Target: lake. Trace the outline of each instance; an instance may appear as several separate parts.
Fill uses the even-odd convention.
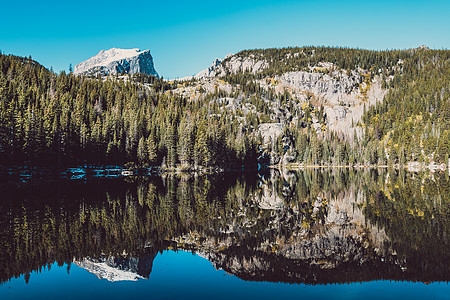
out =
[[[329,170],[283,171],[272,170],[259,174],[230,173],[215,175],[164,174],[157,176],[125,177],[121,176],[29,177],[24,180],[2,178],[0,188],[0,299],[85,299],[142,297],[154,299],[267,299],[292,297],[304,299],[424,299],[450,299],[450,240],[450,177],[444,173],[410,173],[399,170],[358,170],[335,169]]]

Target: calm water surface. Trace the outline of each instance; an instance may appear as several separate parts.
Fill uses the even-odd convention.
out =
[[[20,183],[4,179],[0,188],[0,299],[88,299],[137,297],[155,299],[241,299],[258,298],[265,299],[294,297],[298,299],[450,299],[450,253],[449,249],[450,207],[450,180],[447,174],[417,174],[369,171],[338,171],[273,172],[262,175],[178,176],[111,178],[90,177],[29,180]]]

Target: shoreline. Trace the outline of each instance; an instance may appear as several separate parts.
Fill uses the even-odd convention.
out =
[[[169,168],[158,166],[149,167],[131,168],[120,165],[111,165],[99,166],[85,165],[60,167],[56,166],[38,166],[16,165],[6,167],[2,166],[0,169],[0,184],[3,180],[15,180],[26,181],[34,179],[60,178],[71,179],[102,178],[115,178],[122,177],[145,176],[181,175],[186,175],[191,174],[196,176],[199,175],[215,174],[234,173],[239,172],[244,173],[253,172],[257,174],[258,170],[246,170],[224,169],[216,167],[176,168]]]
[[[372,169],[384,169],[405,170],[409,172],[424,172],[428,171],[432,173],[448,171],[450,177],[450,167],[445,164],[427,164],[416,162],[409,162],[404,165],[397,164],[389,165],[307,165],[296,163],[269,165],[265,165],[258,169],[237,169],[214,167],[205,167],[199,166],[193,167],[179,166],[170,168],[158,166],[136,168],[132,168],[116,165],[94,166],[90,165],[68,166],[63,168],[55,166],[37,166],[33,167],[27,166],[11,166],[0,169],[0,178],[15,178],[25,180],[30,179],[35,176],[40,177],[58,177],[74,179],[79,179],[89,177],[109,178],[116,177],[141,176],[159,176],[167,174],[174,174],[185,175],[189,174],[198,175],[233,173],[258,173],[273,169],[281,171],[285,170],[292,171],[311,169],[353,169],[357,170]]]

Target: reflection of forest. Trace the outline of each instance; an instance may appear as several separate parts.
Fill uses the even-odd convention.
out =
[[[84,181],[65,180],[41,182],[30,182],[1,188],[2,198],[0,205],[0,281],[49,266],[56,261],[59,265],[75,263],[86,268],[98,268],[99,264],[137,274],[142,278],[148,278],[155,253],[164,249],[181,249],[192,250],[209,259],[217,267],[246,280],[258,280],[315,283],[343,282],[382,279],[429,281],[441,280],[448,281],[450,277],[449,229],[450,201],[450,181],[447,175],[429,175],[392,172],[333,170],[335,171],[273,172],[259,177],[244,175],[150,177],[129,179],[95,179]],[[112,275],[101,269],[97,276],[104,278]]]

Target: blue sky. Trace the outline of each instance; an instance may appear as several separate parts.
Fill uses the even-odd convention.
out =
[[[313,45],[340,46],[374,49],[402,49],[414,47],[424,44],[435,49],[450,49],[450,0],[411,1],[328,1],[265,1],[195,1],[85,1],[16,1],[6,0],[1,4],[2,12],[0,20],[0,49],[4,53],[32,57],[45,66],[58,72],[87,59],[102,50],[114,47],[150,49],[158,72],[166,78],[180,77],[194,74],[210,65],[214,59],[245,49]]]

